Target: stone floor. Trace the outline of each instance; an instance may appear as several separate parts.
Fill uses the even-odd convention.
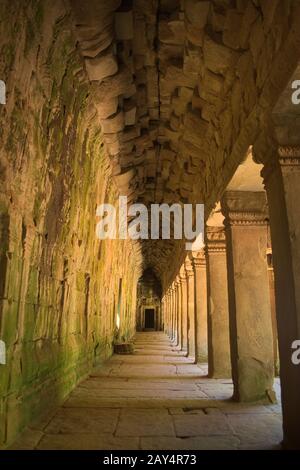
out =
[[[126,356],[115,355],[103,366],[95,371],[71,393],[64,405],[28,428],[12,448],[17,449],[102,449],[106,450],[125,449],[167,450],[224,449],[277,449],[282,438],[281,421],[281,410],[279,405],[244,405],[231,402],[232,388],[232,380],[219,380],[207,379],[207,366],[198,366],[191,363],[182,352],[176,350],[164,334],[156,333],[137,333],[135,341],[135,354]],[[277,381],[275,387],[278,398],[280,389]]]

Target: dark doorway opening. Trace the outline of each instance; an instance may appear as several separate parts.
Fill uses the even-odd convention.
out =
[[[145,312],[145,329],[153,329],[155,328],[154,315],[155,312],[154,309],[146,309]]]

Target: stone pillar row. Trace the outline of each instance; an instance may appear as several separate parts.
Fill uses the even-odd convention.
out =
[[[206,288],[206,263],[204,250],[200,250],[202,251],[190,253],[187,257],[174,281],[167,290],[163,299],[164,323],[164,330],[170,338],[174,346],[185,353],[195,362],[207,362],[207,311]]]
[[[267,254],[269,245],[268,234],[268,212],[265,192],[227,191],[221,201],[222,223],[206,225],[205,248],[196,252],[190,252],[180,270],[179,274],[166,292],[166,331],[174,345],[184,352],[196,363],[208,362],[208,375],[214,378],[232,378],[234,385],[234,399],[239,401],[274,400],[273,384],[274,376],[274,326],[272,322]]]
[[[208,362],[208,375],[213,378],[233,378],[234,386],[234,399],[241,401],[251,401],[263,399],[270,401],[274,400],[273,386],[274,372],[274,343],[270,296],[268,267],[266,258],[268,250],[268,218],[265,193],[227,192],[222,201],[222,209],[225,216],[225,225],[208,225],[206,229],[205,248],[189,254],[181,268],[179,274],[166,293],[166,331],[173,343],[196,363]]]
[[[189,254],[173,284],[166,292],[163,300],[166,332],[178,347],[197,362],[208,361],[210,377],[221,378],[232,377],[234,386],[234,399],[239,401],[274,400],[273,384],[278,335],[283,417],[284,441],[285,448],[300,449],[299,423],[300,419],[300,366],[292,361],[293,343],[300,338],[300,219],[297,201],[300,184],[300,147],[267,147],[260,153],[256,149],[255,159],[264,165],[262,173],[266,192],[227,191],[220,202],[225,224],[207,226],[204,251]],[[272,274],[266,256],[270,251],[270,229],[272,244]]]

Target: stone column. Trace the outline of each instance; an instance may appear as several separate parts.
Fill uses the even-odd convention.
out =
[[[277,325],[276,312],[275,290],[274,281],[274,272],[272,260],[272,250],[268,249],[267,253],[268,265],[269,288],[270,294],[271,317],[272,319],[273,343],[274,365],[275,375],[278,376],[279,374],[279,366],[278,343]]]
[[[300,182],[300,146],[285,147],[276,145],[271,142],[256,151],[256,159],[264,164],[264,168],[262,172],[268,201],[272,244],[278,338],[279,348],[284,438],[283,444],[286,449],[300,449],[299,425],[300,421],[300,402],[299,398],[300,384],[300,365],[294,364],[292,360],[293,349],[292,345],[295,340],[300,340],[300,212],[298,203]]]
[[[196,322],[197,354],[197,362],[207,362],[208,353],[207,350],[207,287],[206,264],[205,250],[203,249],[192,253],[192,260],[194,269],[195,291]]]
[[[168,334],[169,338],[171,338],[172,328],[172,292],[170,287],[169,286],[168,293]]]
[[[167,335],[170,336],[171,326],[171,292],[169,287],[168,289],[168,314],[167,331]]]
[[[182,326],[182,350],[188,352],[188,321],[187,298],[187,278],[185,269],[183,265],[180,270],[180,275],[181,285],[180,283],[181,291],[181,306]]]
[[[169,299],[170,301],[169,294],[169,290],[167,290],[165,296],[165,307],[166,305],[165,311],[165,315],[164,326],[165,324],[164,330],[167,335],[169,335],[169,312],[170,304]]]
[[[175,288],[174,283],[172,283],[171,288],[171,336],[171,341],[174,341],[175,335],[175,325],[176,319],[175,321],[176,315],[175,294]]]
[[[178,300],[177,296],[178,288],[176,280],[173,282],[174,296],[174,325],[173,342],[175,346],[177,346],[178,338]]]
[[[160,316],[160,330],[163,330],[164,332],[164,324],[165,308],[165,296],[161,299]]]
[[[181,288],[181,279],[179,275],[176,277],[177,291],[177,312],[178,316],[177,317],[178,321],[177,332],[177,344],[176,344],[181,351],[182,347],[182,307]]]
[[[168,334],[169,338],[171,338],[172,332],[172,291],[170,286],[169,291],[169,321]]]
[[[230,351],[229,328],[228,289],[225,232],[224,226],[207,226],[206,233],[207,280],[208,334],[208,371],[209,377],[218,378],[231,378],[231,362]]]
[[[160,327],[162,326],[162,322],[165,315],[165,297],[162,297],[161,301],[160,302]]]
[[[185,266],[187,277],[187,299],[188,321],[188,356],[196,361],[196,357],[197,353],[196,348],[196,322],[195,318],[196,314],[195,301],[195,287],[194,270],[193,265],[191,260],[188,256],[185,261]]]
[[[268,239],[268,216],[265,192],[230,191],[225,193],[222,202],[222,206],[225,217],[225,224],[227,248],[227,265],[229,293],[229,309],[232,373],[234,385],[234,399],[241,401],[253,401],[264,399],[271,401],[275,399],[273,390],[274,370],[273,341],[269,285],[266,256]]]

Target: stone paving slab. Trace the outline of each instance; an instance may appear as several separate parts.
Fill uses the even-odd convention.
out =
[[[145,364],[138,365],[132,366],[128,364],[121,366],[120,371],[115,371],[109,374],[112,375],[117,375],[120,377],[143,377],[143,376],[147,377],[151,376],[152,377],[167,377],[170,375],[176,374],[176,366],[168,365],[150,365],[145,368]]]
[[[171,436],[175,436],[175,432],[172,417],[169,415],[167,410],[157,409],[135,409],[129,410],[124,408],[121,412],[120,418],[116,435],[119,436]]]
[[[61,408],[45,429],[44,432],[48,434],[74,434],[80,433],[103,434],[108,433],[113,434],[116,428],[120,412],[119,409],[86,408],[85,408]]]
[[[234,435],[238,436],[241,442],[240,447],[243,449],[270,449],[278,446],[283,437],[281,419],[276,415],[268,413],[260,414],[259,413],[254,415],[244,414],[232,414],[227,417],[229,424],[233,431]]]
[[[184,357],[186,353],[182,351],[178,352],[163,333],[138,333],[135,342],[136,349],[133,355],[115,355],[102,366],[94,370],[88,379],[81,382],[68,397],[62,406],[44,416],[28,428],[13,446],[18,449],[74,449],[135,450],[140,448],[148,450],[198,450],[237,449],[277,449],[282,437],[282,428],[280,404],[273,405],[236,403],[231,400],[233,388],[231,379],[211,379],[207,377],[207,364],[196,365],[192,363],[192,359]],[[278,394],[279,384],[278,379],[274,387]]]
[[[123,381],[117,378],[103,379],[90,379],[84,382],[77,387],[83,389],[90,389],[88,390],[96,389],[107,390],[120,389],[125,390],[132,389],[134,390],[145,389],[146,386],[148,390],[170,390],[195,391],[199,391],[199,388],[193,383],[185,383],[181,381],[173,381],[147,380],[147,387],[145,384],[145,380],[133,379],[128,380],[124,378]]]
[[[36,449],[41,450],[112,450],[135,450],[139,449],[139,438],[117,437],[108,435],[106,436],[95,434],[77,433],[79,434],[70,434],[44,435]]]
[[[222,408],[223,413],[230,415],[231,414],[246,415],[250,417],[254,415],[274,414],[273,407],[270,405],[264,406],[266,405],[258,404],[245,404],[233,402],[232,401],[230,402],[224,402]]]
[[[198,383],[197,385],[201,391],[208,395],[209,396],[215,398],[219,400],[226,400],[231,398],[233,394],[233,384],[211,383],[207,382],[209,383]]]
[[[192,415],[173,415],[174,422],[176,434],[176,436],[181,437],[204,436],[224,436],[232,434],[232,432],[226,417],[223,415],[207,415],[204,413],[200,413]]]
[[[149,399],[145,398],[141,399],[133,398],[97,398],[96,395],[87,397],[73,396],[66,401],[63,406],[66,407],[84,407],[115,408],[150,408],[148,409],[157,408],[169,408],[172,403],[172,407],[185,408],[183,407],[195,408],[201,408],[212,407],[217,402],[208,398],[200,398],[202,399],[195,398],[195,400],[178,398],[179,399],[171,399],[151,398]]]
[[[183,398],[189,400],[194,398],[197,399],[202,398],[207,399],[208,397],[206,394],[198,389],[194,390],[188,389],[182,390],[164,389],[166,390],[158,389],[146,389],[138,388],[140,389],[128,388],[112,389],[90,388],[82,388],[76,390],[72,395],[73,397],[94,398],[98,401],[102,398],[134,398],[138,399],[143,398],[164,399],[166,400],[181,399]]]
[[[216,450],[236,450],[239,445],[239,439],[233,436],[202,436],[198,437],[187,438],[183,439],[179,438],[155,437],[143,437],[141,440],[141,449],[146,450]]]

